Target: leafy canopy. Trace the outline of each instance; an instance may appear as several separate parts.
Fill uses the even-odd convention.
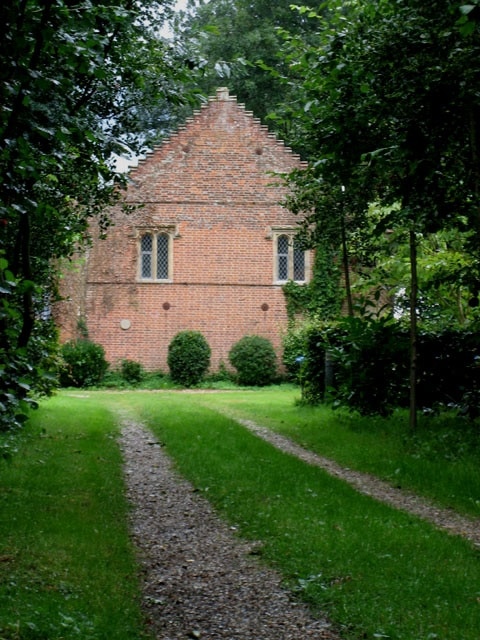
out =
[[[41,372],[45,355],[51,354],[52,343],[37,344],[36,359],[28,351],[33,341],[45,333],[43,326],[49,319],[49,306],[55,295],[56,259],[71,255],[78,244],[88,238],[90,218],[97,219],[102,233],[108,228],[107,206],[119,201],[125,178],[117,174],[112,160],[112,153],[138,152],[165,124],[165,116],[154,123],[148,114],[172,113],[172,106],[185,101],[181,88],[191,73],[171,46],[158,38],[159,28],[172,11],[172,0],[122,0],[118,1],[80,0],[6,0],[2,4],[3,37],[0,41],[0,233],[0,278],[4,284],[0,291],[0,360],[8,364],[9,372],[0,378],[0,425],[13,423],[17,414],[13,398],[24,396],[35,381],[34,371]]]

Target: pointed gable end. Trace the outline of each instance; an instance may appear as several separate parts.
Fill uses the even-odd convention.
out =
[[[282,286],[289,279],[307,283],[310,276],[310,255],[294,242],[297,218],[280,205],[285,193],[273,174],[288,172],[301,165],[300,159],[222,88],[172,136],[161,144],[131,171],[126,197],[134,211],[127,214],[118,206],[111,213],[113,223],[106,240],[95,240],[85,260],[81,283],[63,293],[71,298],[62,311],[62,339],[73,337],[75,326],[86,326],[90,339],[104,346],[108,360],[115,368],[124,358],[142,363],[147,370],[167,370],[168,346],[175,335],[182,330],[199,330],[209,342],[212,352],[212,370],[228,362],[229,349],[243,336],[254,334],[269,338],[280,355],[282,332],[287,324],[286,306]]]
[[[174,202],[183,201],[203,201],[218,202],[233,201],[253,202],[278,200],[278,191],[267,188],[272,182],[272,172],[285,172],[299,166],[299,158],[249,112],[230,95],[227,88],[219,88],[217,93],[194,114],[181,129],[157,148],[131,172],[131,178],[134,186],[156,199]],[[135,201],[135,193],[130,195]]]

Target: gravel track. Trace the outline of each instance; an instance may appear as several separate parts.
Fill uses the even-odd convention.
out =
[[[123,450],[128,497],[132,505],[131,526],[142,569],[144,608],[147,625],[157,640],[167,640],[195,638],[206,640],[226,639],[231,640],[340,640],[326,620],[312,617],[305,605],[294,600],[289,592],[282,587],[280,575],[263,565],[255,556],[255,544],[244,543],[213,511],[208,502],[186,481],[174,471],[170,460],[153,436],[141,424],[123,418],[120,443]]]

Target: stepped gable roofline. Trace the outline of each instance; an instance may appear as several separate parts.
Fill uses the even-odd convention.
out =
[[[202,104],[200,108],[195,110],[191,116],[187,118],[184,124],[179,126],[177,131],[173,132],[147,153],[144,158],[139,159],[137,166],[132,168],[129,172],[129,177],[134,183],[138,173],[152,161],[152,159],[160,154],[165,157],[169,152],[189,130],[202,116],[206,112],[210,109],[213,103],[234,103],[238,109],[258,127],[258,131],[272,144],[282,149],[285,154],[290,155],[293,161],[297,163],[302,168],[307,168],[307,163],[301,160],[300,156],[291,149],[282,139],[278,138],[274,132],[270,132],[267,126],[262,124],[260,119],[255,117],[252,111],[248,111],[243,103],[238,102],[236,96],[231,96],[227,87],[220,87],[216,90],[216,94],[208,97],[207,101]]]

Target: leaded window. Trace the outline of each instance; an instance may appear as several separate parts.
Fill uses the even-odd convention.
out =
[[[167,281],[171,280],[171,267],[172,261],[171,257],[172,245],[172,235],[167,232],[154,233],[148,232],[140,235],[139,248],[140,259],[139,262],[139,276],[141,280],[158,281]]]
[[[278,280],[287,280],[288,278],[289,245],[289,240],[288,236],[284,235],[280,235],[277,239],[277,246]]]
[[[169,237],[167,233],[162,233],[157,236],[157,280],[167,280],[169,277]]]
[[[141,239],[141,279],[152,279],[152,262],[153,236],[150,234],[144,234]]]
[[[293,244],[293,281],[305,281],[305,252],[298,239],[299,238],[295,238]]]
[[[284,282],[291,280],[298,282],[305,282],[307,278],[307,256],[302,246],[301,242],[295,235],[294,230],[279,231],[273,234],[275,250],[275,270],[274,279],[278,282]]]

